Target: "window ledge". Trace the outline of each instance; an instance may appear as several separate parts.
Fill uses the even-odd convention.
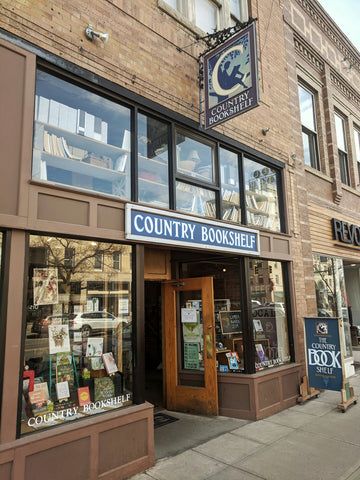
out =
[[[305,171],[315,176],[317,176],[329,182],[329,183],[333,183],[334,180],[326,174],[322,172],[307,165],[305,165]]]

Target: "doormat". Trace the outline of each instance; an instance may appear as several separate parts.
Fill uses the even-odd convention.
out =
[[[156,413],[158,414],[154,414],[154,427],[155,429],[168,424],[176,421],[179,420],[179,419],[163,413]]]

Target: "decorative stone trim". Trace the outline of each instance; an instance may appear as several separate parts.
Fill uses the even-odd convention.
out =
[[[324,63],[320,56],[318,56],[312,48],[300,37],[294,33],[294,42],[295,50],[312,66],[320,73],[322,73],[324,69]]]
[[[337,90],[353,104],[356,108],[360,108],[360,97],[359,93],[346,82],[338,73],[331,69],[330,72],[330,78],[332,83]]]
[[[297,2],[306,12],[310,16],[312,20],[335,45],[338,49],[356,69],[360,72],[360,56],[356,49],[352,47],[352,45],[346,41],[338,29],[336,24],[321,10],[318,7],[312,0],[296,0]]]

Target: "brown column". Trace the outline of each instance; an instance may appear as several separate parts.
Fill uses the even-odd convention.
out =
[[[16,439],[17,409],[18,405],[16,399],[19,386],[19,377],[21,369],[20,354],[22,333],[23,305],[24,265],[24,261],[26,234],[22,231],[14,230],[11,235],[10,240],[10,255],[7,260],[9,264],[8,291],[7,298],[3,299],[7,302],[7,320],[5,352],[3,388],[3,398],[1,416],[0,444],[10,442]]]

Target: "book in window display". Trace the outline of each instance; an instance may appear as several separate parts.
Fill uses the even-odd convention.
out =
[[[62,354],[57,354],[56,363],[56,378],[57,382],[68,382],[69,388],[73,388],[75,383],[74,374],[74,368],[71,354],[60,353]]]
[[[118,367],[112,352],[107,352],[109,353],[104,353],[102,356],[103,363],[105,367],[107,374],[111,376],[118,372]]]
[[[77,389],[78,399],[79,406],[82,407],[91,403],[91,400],[89,388],[88,386],[84,386]]]
[[[69,325],[49,325],[48,329],[49,335],[49,354],[55,354],[65,352],[70,352]]]
[[[100,378],[95,378],[94,381],[94,400],[95,402],[112,398],[115,396],[115,390],[113,381],[111,377],[104,377]]]
[[[60,401],[64,400],[68,400],[70,396],[69,384],[67,381],[63,381],[55,384],[57,399]]]
[[[101,356],[103,352],[103,347],[104,339],[101,337],[91,337],[87,339],[86,352],[86,356],[89,357],[101,357]]]

